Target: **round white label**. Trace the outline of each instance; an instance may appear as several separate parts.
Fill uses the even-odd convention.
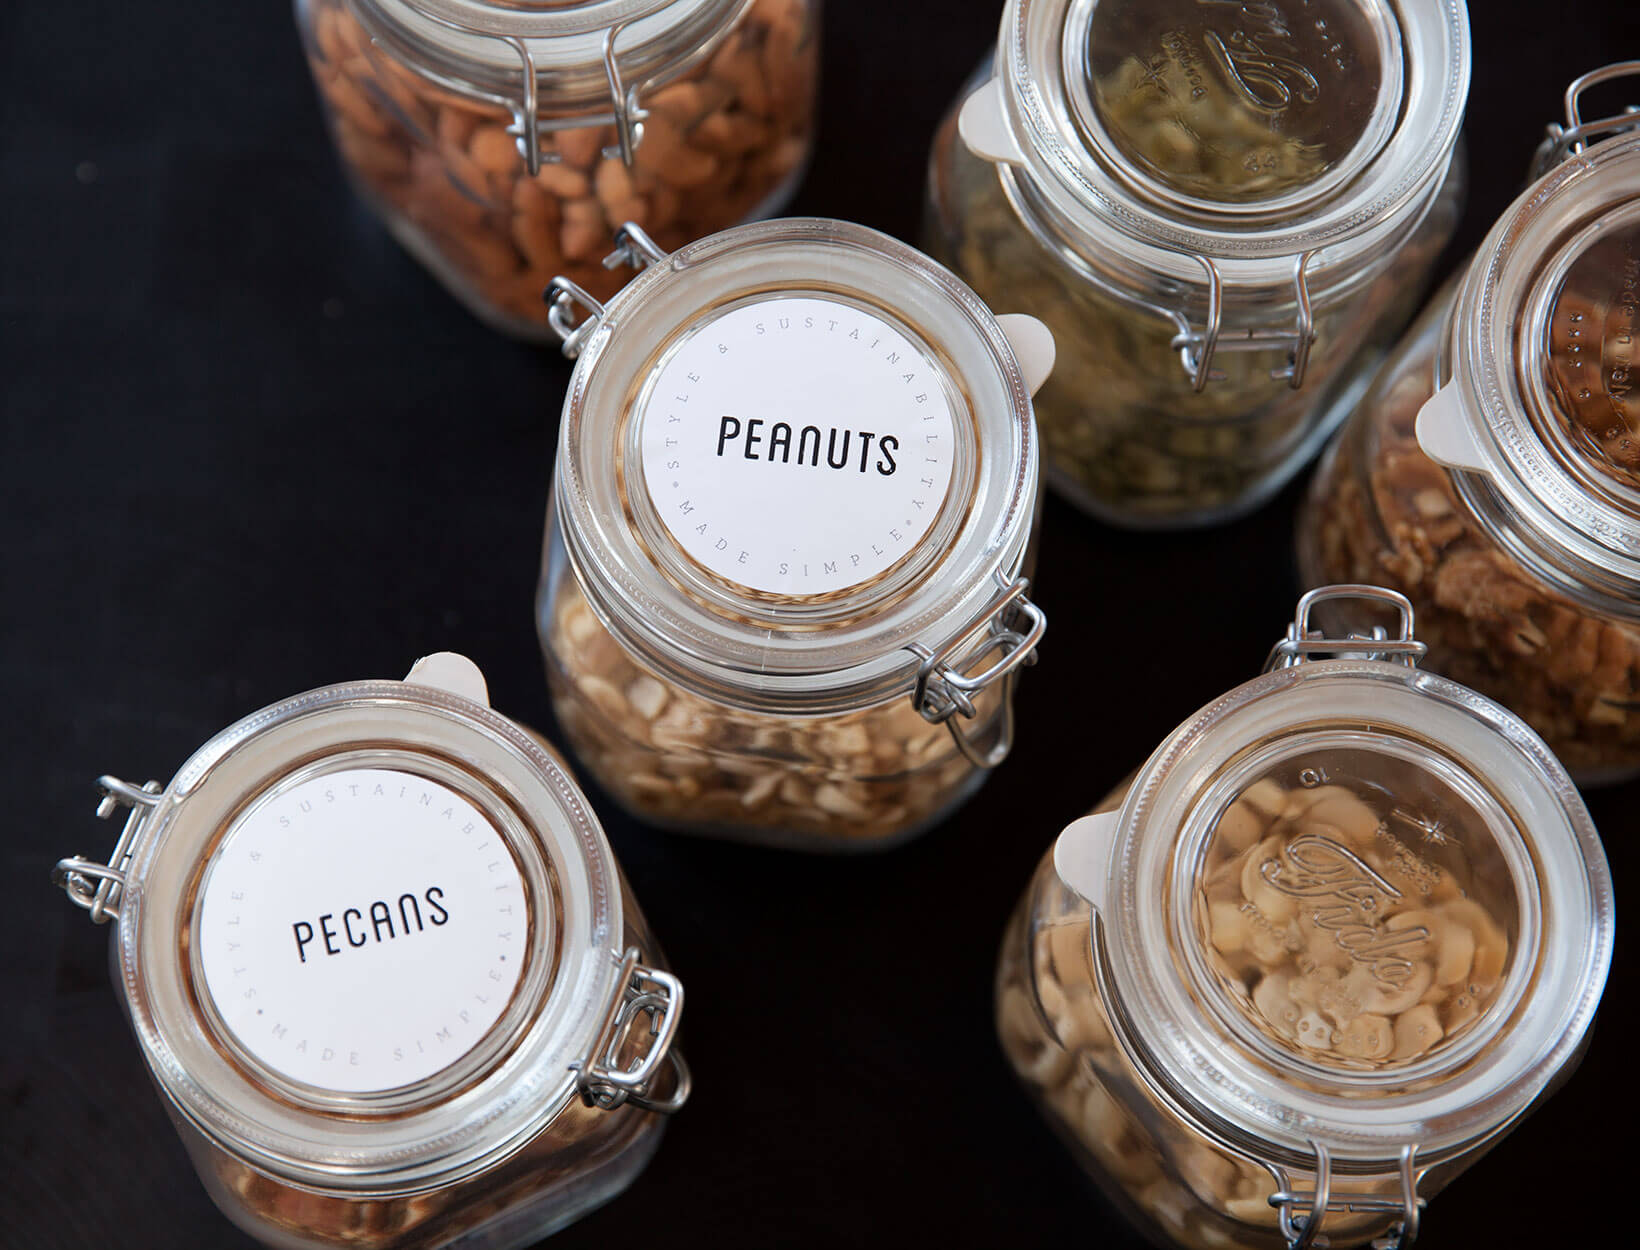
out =
[[[866,583],[911,553],[934,525],[950,484],[955,450],[954,416],[937,368],[907,336],[876,316],[841,301],[780,296],[740,306],[697,327],[664,366],[639,414],[643,472],[650,497],[671,536],[687,554],[714,574],[755,591],[798,596],[825,594]]]
[[[245,1052],[290,1080],[336,1092],[378,1092],[425,1079],[464,1056],[499,1019],[518,981],[525,956],[528,917],[524,881],[500,833],[478,809],[451,789],[418,775],[383,769],[353,769],[311,778],[255,806],[225,837],[206,878],[200,905],[199,954],[206,986],[218,1013]]]

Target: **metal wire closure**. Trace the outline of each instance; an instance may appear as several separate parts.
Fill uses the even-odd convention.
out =
[[[1626,77],[1640,77],[1640,59],[1611,63],[1576,78],[1568,87],[1564,97],[1565,123],[1551,123],[1547,129],[1547,136],[1535,155],[1532,176],[1535,180],[1571,156],[1585,152],[1590,138],[1632,129],[1640,129],[1640,106],[1628,105],[1619,113],[1584,122],[1581,113],[1581,95],[1598,84]]]
[[[587,1059],[572,1064],[583,1101],[589,1106],[607,1110],[629,1103],[647,1110],[670,1114],[681,1108],[689,1097],[692,1080],[682,1055],[672,1047],[683,1007],[683,985],[668,973],[640,965],[638,947],[628,947],[622,959],[619,981],[620,987]],[[640,1013],[648,1016],[650,1044],[628,1067],[622,1067],[620,1053],[628,1041],[631,1025]],[[663,1063],[670,1063],[674,1072],[673,1090],[666,1098],[649,1098],[650,1084]]]
[[[1271,379],[1286,379],[1293,390],[1302,387],[1315,337],[1312,299],[1308,286],[1308,268],[1316,252],[1310,250],[1294,259],[1294,282],[1298,316],[1292,331],[1276,329],[1250,329],[1227,338],[1222,336],[1223,302],[1223,279],[1211,258],[1196,253],[1192,256],[1203,268],[1208,278],[1208,313],[1206,326],[1195,330],[1181,314],[1175,317],[1182,328],[1169,345],[1176,350],[1196,392],[1204,391],[1209,381],[1223,380],[1227,375],[1211,368],[1217,352],[1252,352],[1286,347],[1287,364],[1271,369]]]
[[[1401,1149],[1398,1170],[1400,1194],[1388,1198],[1362,1194],[1333,1198],[1330,1151],[1319,1142],[1311,1142],[1316,1156],[1315,1187],[1310,1191],[1295,1190],[1285,1169],[1266,1164],[1279,1188],[1267,1201],[1278,1210],[1280,1228],[1290,1250],[1307,1250],[1328,1245],[1327,1239],[1319,1235],[1327,1212],[1348,1214],[1400,1212],[1401,1217],[1388,1232],[1371,1242],[1372,1250],[1407,1250],[1416,1240],[1425,1200],[1417,1196],[1417,1178],[1414,1163],[1416,1145],[1409,1144]]]
[[[1023,577],[1009,583],[998,574],[999,593],[986,605],[978,624],[936,653],[917,643],[906,647],[921,660],[912,697],[914,706],[927,722],[946,725],[960,753],[974,765],[986,769],[997,767],[1010,753],[1014,735],[1013,688],[1019,668],[1036,663],[1036,648],[1046,628],[1045,614],[1025,596],[1029,580]],[[1000,726],[996,740],[987,752],[981,753],[957,722],[957,715],[972,721],[977,713],[974,697],[997,681],[1003,682]],[[953,665],[951,658],[985,632],[980,646]],[[1001,658],[978,674],[971,671],[993,652],[1001,652]]]
[[[498,40],[512,49],[520,59],[523,77],[523,100],[515,101],[486,97],[509,108],[514,116],[506,131],[513,136],[530,175],[538,173],[542,164],[560,162],[559,153],[542,151],[542,136],[561,129],[573,129],[614,124],[617,136],[617,145],[603,149],[603,155],[621,159],[628,167],[643,136],[643,123],[649,113],[640,106],[638,88],[625,88],[616,55],[615,42],[631,22],[617,24],[604,33],[602,59],[610,94],[611,111],[606,114],[565,116],[542,123],[539,106],[540,100],[538,68],[526,39],[483,29],[431,11],[409,0],[411,6],[422,18],[460,34]]]
[[[564,276],[555,276],[542,295],[548,306],[548,324],[561,340],[561,352],[567,358],[576,359],[588,337],[597,327],[605,313],[605,306],[578,284]],[[641,227],[629,221],[615,233],[616,248],[602,262],[605,268],[612,269],[625,264],[639,270],[668,256]],[[587,315],[577,321],[576,305],[587,311]]]
[[[162,788],[157,781],[149,781],[141,789],[112,776],[104,775],[96,782],[105,794],[97,808],[98,818],[109,819],[122,807],[130,809],[127,821],[106,864],[76,855],[59,860],[52,873],[53,883],[64,889],[72,903],[89,911],[92,922],[102,924],[119,916],[119,901],[126,882],[125,870],[133,855],[140,828],[156,805]]]
[[[1371,585],[1345,584],[1318,588],[1307,593],[1300,599],[1294,621],[1288,628],[1287,635],[1273,647],[1264,668],[1266,672],[1299,664],[1312,655],[1346,653],[1401,662],[1414,668],[1427,652],[1427,645],[1414,639],[1414,612],[1410,601],[1399,592]],[[1364,599],[1394,608],[1399,616],[1398,634],[1391,639],[1383,626],[1375,626],[1370,635],[1352,635],[1335,639],[1311,627],[1311,614],[1318,604],[1345,599]]]

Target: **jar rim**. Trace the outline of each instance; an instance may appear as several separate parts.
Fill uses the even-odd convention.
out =
[[[150,1069],[173,1106],[229,1155],[291,1182],[328,1192],[405,1193],[448,1183],[492,1163],[531,1140],[575,1094],[574,1062],[586,1058],[616,992],[624,921],[619,877],[606,837],[564,765],[515,724],[461,695],[409,682],[364,681],[323,687],[267,707],[215,735],[189,758],[154,802],[127,873],[116,935],[116,959],[129,1016]],[[478,809],[515,858],[531,914],[524,964],[506,1007],[476,1041],[426,1079],[376,1096],[294,1084],[259,1063],[221,1023],[194,948],[206,893],[200,883],[222,859],[222,849],[263,798],[291,791],[290,781],[376,765],[442,785]]]
[[[1087,120],[1092,110],[1080,74],[1067,77],[1071,46],[1087,34],[1101,0],[1008,0],[998,46],[1007,125],[1015,134],[1026,171],[1062,219],[1122,250],[1211,260],[1237,278],[1251,283],[1280,282],[1294,257],[1316,252],[1316,272],[1368,263],[1380,239],[1399,232],[1402,217],[1417,212],[1443,176],[1461,126],[1470,77],[1469,19],[1463,0],[1408,6],[1383,0],[1350,0],[1376,34],[1383,57],[1383,88],[1349,155],[1312,186],[1251,212],[1171,194],[1152,177],[1139,176]],[[1178,271],[1184,281],[1201,281],[1201,275],[1187,266]]]
[[[671,678],[707,696],[756,709],[815,712],[872,705],[911,687],[920,663],[913,643],[935,652],[969,632],[1001,582],[1018,573],[1037,504],[1037,448],[1030,398],[1019,362],[1001,325],[970,289],[926,256],[867,227],[824,219],[795,218],[737,227],[689,245],[646,267],[607,304],[579,356],[564,405],[552,503],[573,571],[591,607],[614,634]],[[867,317],[902,334],[920,359],[918,369],[942,382],[958,437],[947,500],[906,559],[875,578],[824,596],[767,594],[699,573],[623,490],[622,456],[637,457],[644,388],[673,347],[745,307],[811,297],[863,308]]]
[[[1099,929],[1106,975],[1145,1071],[1202,1122],[1262,1157],[1301,1162],[1319,1141],[1345,1166],[1392,1169],[1404,1145],[1416,1145],[1419,1161],[1434,1161],[1482,1139],[1525,1109],[1576,1051],[1598,1005],[1612,950],[1612,883],[1599,839],[1570,779],[1539,738],[1519,718],[1462,686],[1405,665],[1373,659],[1312,661],[1266,674],[1231,691],[1179,727],[1142,768],[1121,810]],[[1366,723],[1407,743],[1439,741],[1444,755],[1505,800],[1515,819],[1492,831],[1520,841],[1508,850],[1525,911],[1540,917],[1520,930],[1532,957],[1513,960],[1499,1000],[1475,1021],[1461,1046],[1376,1082],[1341,1078],[1323,1066],[1254,1052],[1225,1016],[1200,997],[1201,986],[1176,958],[1179,873],[1199,845],[1204,829],[1188,815],[1201,801],[1206,780],[1251,743],[1340,720]]]

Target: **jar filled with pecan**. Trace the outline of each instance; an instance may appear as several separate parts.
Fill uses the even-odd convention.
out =
[[[1211,524],[1254,509],[1296,474],[1359,397],[1383,353],[1413,314],[1438,255],[1455,226],[1465,178],[1456,144],[1470,76],[1468,21],[1463,0],[1313,0],[1246,3],[1206,0],[1008,0],[995,55],[936,133],[930,166],[926,245],[993,305],[1028,308],[1047,323],[1061,346],[1062,364],[1037,400],[1047,480],[1085,510],[1115,525],[1156,528]]]
[[[1615,75],[1598,71],[1569,92],[1569,116],[1546,150],[1565,160],[1534,183],[1499,221],[1460,281],[1450,284],[1396,351],[1322,465],[1297,535],[1302,574],[1310,586],[1344,578],[1378,581],[1404,591],[1418,607],[1432,668],[1499,700],[1530,722],[1582,782],[1618,779],[1640,770],[1640,350],[1640,135],[1586,145],[1584,139],[1635,121],[1628,113],[1590,124],[1578,114],[1582,86]],[[1352,631],[1375,623],[1358,613],[1329,622]]]
[[[557,716],[565,737],[597,780],[637,817],[658,825],[814,849],[845,850],[892,843],[927,827],[969,794],[1010,749],[1014,675],[1033,656],[1045,619],[1025,595],[1038,488],[1031,394],[1053,365],[1053,340],[1030,316],[994,317],[961,282],[920,254],[872,230],[836,221],[797,219],[737,228],[666,255],[636,228],[623,235],[620,257],[647,266],[607,305],[559,279],[552,314],[577,364],[565,402],[537,616]]]
[[[165,786],[102,778],[104,817],[126,810],[124,830],[106,863],[75,856],[58,864],[57,879],[96,922],[114,921],[113,961],[128,1015],[153,1079],[213,1201],[244,1232],[278,1249],[508,1250],[535,1242],[622,1191],[653,1155],[666,1117],[688,1098],[689,1076],[675,1045],[683,988],[667,970],[596,821],[561,761],[530,734],[490,710],[484,680],[469,660],[445,652],[420,661],[403,682],[372,681],[325,687],[262,710],[210,739]]]
[[[1070,825],[1035,875],[1005,935],[997,983],[998,1028],[1010,1062],[1051,1123],[1117,1204],[1155,1238],[1194,1248],[1405,1247],[1416,1237],[1427,1203],[1571,1072],[1601,995],[1612,951],[1612,886],[1598,837],[1572,782],[1541,740],[1516,716],[1454,683],[1420,671],[1410,605],[1391,591],[1352,585],[1310,593],[1263,676],[1229,692],[1182,725],[1099,811]],[[1389,607],[1399,625],[1372,638],[1326,638],[1311,627],[1311,609],[1347,595]]]
[[[402,243],[478,316],[511,334],[548,340],[542,294],[551,277],[564,273],[601,298],[612,294],[622,277],[599,266],[619,224],[636,221],[668,247],[780,209],[795,190],[811,146],[819,50],[818,0],[295,0],[298,26],[342,162],[358,191]]]

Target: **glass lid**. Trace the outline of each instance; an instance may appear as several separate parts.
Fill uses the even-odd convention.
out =
[[[1460,0],[1406,6],[1389,0],[1295,0],[1291,3],[1240,3],[1223,0],[1012,0],[1004,17],[998,56],[1008,120],[1038,187],[1060,215],[1092,232],[1108,226],[1145,244],[1222,260],[1292,257],[1380,228],[1442,174],[1460,124],[1469,76],[1467,13]]]
[[[1096,0],[1066,18],[1083,32],[1064,41],[1067,58],[1081,45],[1081,64],[1067,63],[1064,76],[1074,115],[1108,166],[1158,201],[1207,212],[1268,211],[1316,197],[1348,177],[1383,148],[1402,100],[1402,55],[1398,22],[1383,0],[1324,0],[1296,5],[1201,4],[1194,0]]]
[[[623,922],[615,869],[601,830],[559,761],[484,704],[482,677],[460,656],[427,660],[405,681],[330,686],[266,709],[218,735],[185,764],[146,815],[119,909],[119,961],[132,1017],[152,1070],[180,1110],[232,1153],[298,1182],[344,1188],[411,1188],[483,1166],[532,1135],[574,1091],[573,1063],[585,1059],[616,990]]]
[[[1612,902],[1609,875],[1597,835],[1567,774],[1524,722],[1469,690],[1415,668],[1416,643],[1392,644],[1394,660],[1356,639],[1324,647],[1340,659],[1298,658],[1231,692],[1179,727],[1143,767],[1120,811],[1085,818],[1063,834],[1055,854],[1061,876],[1097,910],[1099,970],[1150,1075],[1213,1130],[1272,1161],[1302,1166],[1319,1142],[1344,1166],[1379,1167],[1413,1146],[1421,1165],[1476,1141],[1527,1107],[1576,1048],[1600,998],[1611,950]],[[1296,632],[1312,652],[1323,650],[1319,634]]]
[[[733,229],[652,262],[577,334],[579,356],[562,423],[555,504],[573,564],[615,632],[687,684],[724,683],[769,706],[862,695],[907,680],[919,662],[909,643],[934,649],[967,631],[1002,579],[1016,573],[1035,505],[1037,456],[1029,395],[1052,362],[1051,337],[1032,318],[995,318],[961,282],[917,252],[863,227],[821,220],[793,220]]]
[[[1625,617],[1640,612],[1640,363],[1635,344],[1640,325],[1640,136],[1607,140],[1572,158],[1529,188],[1495,227],[1465,278],[1453,319],[1448,381],[1418,416],[1418,440],[1430,457],[1456,470],[1455,483],[1484,524],[1569,592],[1595,591],[1608,611]]]

